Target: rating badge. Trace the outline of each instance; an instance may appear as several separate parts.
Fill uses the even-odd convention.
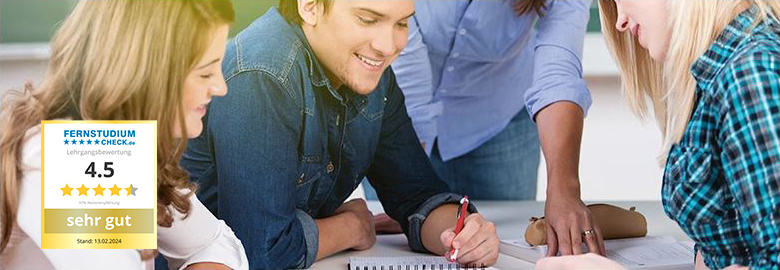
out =
[[[42,226],[41,245],[43,249],[157,249],[156,232],[156,176],[157,164],[156,121],[42,121],[41,130],[42,159],[41,164],[42,173],[41,178],[42,193],[41,216]]]

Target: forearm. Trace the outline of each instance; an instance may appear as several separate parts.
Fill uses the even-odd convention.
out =
[[[457,222],[457,218],[458,204],[443,204],[432,211],[427,217],[423,223],[421,230],[421,236],[423,244],[428,251],[438,255],[442,255],[446,252],[448,247],[446,247],[442,244],[441,235],[446,229],[454,227]]]
[[[209,269],[219,269],[230,270],[231,268],[223,264],[210,262],[199,262],[201,263],[196,263],[188,265],[185,269],[188,270]]]
[[[559,252],[564,255],[575,255],[584,252],[581,243],[586,244],[589,250],[604,256],[605,250],[599,229],[592,214],[581,200],[580,186],[578,174],[579,158],[583,124],[583,111],[579,105],[568,101],[564,101],[551,104],[537,113],[536,118],[542,150],[547,162],[548,183],[547,192],[547,199],[545,203],[545,216],[547,220],[547,243],[549,248],[546,256],[554,256]],[[579,235],[587,231],[593,231],[588,235]]]
[[[579,159],[583,125],[583,110],[573,102],[563,101],[554,103],[543,109],[536,114],[536,120],[539,134],[540,142],[547,165],[548,185],[547,192],[548,194],[560,191],[573,192],[579,197],[580,189],[578,173]]]
[[[319,231],[318,241],[319,241],[316,261],[334,254],[338,252],[352,248],[355,245],[352,240],[356,238],[352,235],[354,232],[350,218],[351,213],[347,212],[343,212],[333,216],[321,219],[316,219],[315,222]]]

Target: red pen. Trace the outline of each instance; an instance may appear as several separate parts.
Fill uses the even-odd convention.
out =
[[[460,233],[464,226],[465,218],[467,215],[467,210],[469,201],[468,196],[464,196],[460,201],[460,206],[458,210],[457,217],[457,223],[454,232],[456,235]],[[453,247],[451,247],[450,251],[449,249],[450,257],[446,259],[450,260],[449,261],[453,262],[457,260],[458,250]]]

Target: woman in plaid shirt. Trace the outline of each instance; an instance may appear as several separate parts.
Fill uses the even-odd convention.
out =
[[[665,211],[696,243],[697,267],[723,268],[780,269],[780,20],[780,3],[776,0],[675,1],[600,0],[602,24],[604,28],[605,37],[619,65],[623,78],[623,87],[629,102],[640,116],[647,114],[646,99],[650,100],[664,139],[661,161],[665,163],[662,196]],[[560,267],[570,259],[554,259],[540,262],[539,267]],[[574,258],[580,262],[596,263],[597,268],[607,266],[605,259]]]

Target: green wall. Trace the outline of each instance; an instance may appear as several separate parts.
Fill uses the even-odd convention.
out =
[[[59,22],[65,18],[76,3],[74,0],[0,0],[0,42],[6,43],[17,42],[47,42],[54,31]],[[232,26],[231,35],[249,25],[253,20],[264,13],[270,7],[276,4],[279,0],[232,0],[236,13],[236,23]],[[591,11],[591,19],[588,25],[588,32],[599,32],[598,11],[594,2]]]

